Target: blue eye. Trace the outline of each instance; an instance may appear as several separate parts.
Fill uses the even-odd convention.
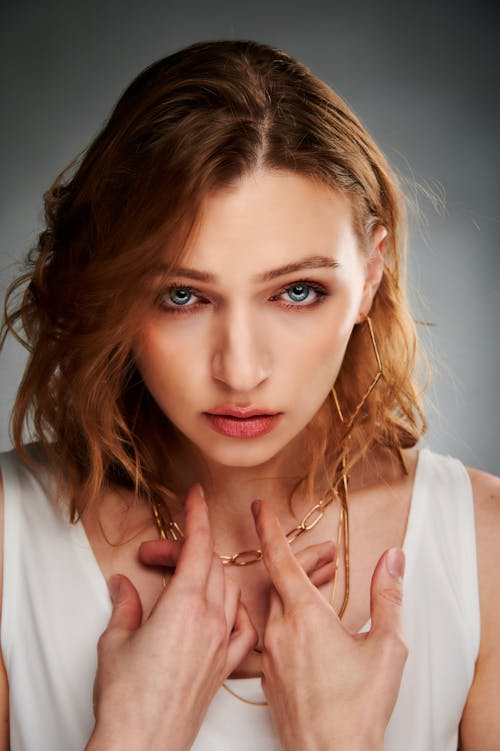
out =
[[[172,287],[168,293],[168,297],[171,303],[175,306],[184,306],[188,304],[191,300],[193,296],[192,291],[187,288],[181,287]]]
[[[294,303],[298,303],[305,302],[309,297],[311,291],[311,287],[307,285],[303,284],[295,284],[288,288],[285,292]]]
[[[198,311],[201,306],[209,304],[208,300],[196,290],[187,285],[174,283],[168,286],[160,293],[156,299],[156,305],[166,313],[174,314],[178,313],[184,315]]]
[[[319,304],[329,296],[329,293],[325,287],[316,282],[308,281],[298,281],[283,288],[269,299],[271,300],[280,301],[283,306],[293,310],[303,309],[303,310],[312,308]]]

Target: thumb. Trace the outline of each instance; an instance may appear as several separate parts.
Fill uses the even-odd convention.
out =
[[[402,634],[402,616],[403,582],[405,563],[404,552],[397,548],[391,548],[382,555],[375,569],[371,583],[371,610],[372,632],[386,633],[391,632],[398,634]]]
[[[142,605],[137,590],[130,580],[125,576],[118,574],[114,574],[110,579],[108,583],[108,587],[113,606],[112,613],[107,629],[107,631],[114,629],[129,631],[134,631],[141,625],[142,619]]]

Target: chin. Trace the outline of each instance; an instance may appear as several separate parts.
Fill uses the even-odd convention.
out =
[[[280,453],[281,449],[267,449],[255,447],[251,449],[243,446],[238,447],[233,450],[222,450],[218,451],[213,449],[206,451],[200,445],[198,448],[204,457],[209,461],[228,468],[252,468],[264,465],[273,459]]]
[[[245,439],[223,436],[207,428],[206,424],[202,423],[194,428],[186,426],[176,425],[177,430],[208,463],[212,463],[221,467],[237,469],[257,468],[265,465],[274,460],[288,448],[292,448],[304,435],[304,425],[282,424],[266,435],[258,437]],[[299,449],[300,455],[304,452]]]
[[[216,435],[208,441],[198,441],[196,445],[201,454],[210,462],[229,468],[255,468],[266,465],[285,451],[287,447],[291,447],[298,435],[287,436],[270,435],[255,439],[244,440],[236,439],[220,438]]]

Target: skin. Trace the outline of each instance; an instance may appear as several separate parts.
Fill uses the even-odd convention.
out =
[[[111,579],[111,597],[116,604],[110,624],[98,644],[99,668],[95,684],[97,729],[88,747],[111,747],[117,734],[119,743],[123,725],[134,728],[127,742],[131,748],[161,749],[171,733],[171,728],[177,727],[175,747],[181,749],[190,747],[213,696],[222,682],[255,643],[256,633],[242,604],[238,587],[225,577],[221,561],[215,553],[207,515],[199,486],[195,486],[186,501],[186,540],[178,559],[175,573],[156,605],[155,611],[140,629],[141,607],[136,590],[131,590],[132,597],[123,598],[123,589],[131,584],[121,576]],[[141,660],[142,670],[137,676],[137,652],[148,652],[148,660]],[[167,629],[164,625],[172,612],[177,614]],[[161,685],[167,690],[159,691],[157,675],[162,675]],[[140,701],[136,695],[136,684],[140,687]],[[156,667],[151,671],[151,661]]]
[[[281,531],[294,527],[310,507],[305,498],[297,497],[293,517],[287,499],[304,455],[305,428],[327,396],[339,370],[352,328],[368,313],[382,274],[384,229],[377,227],[367,248],[361,250],[353,231],[348,198],[297,175],[263,171],[247,176],[230,189],[211,196],[182,265],[190,271],[208,271],[216,278],[202,282],[183,276],[158,281],[151,308],[134,349],[144,381],[160,407],[187,438],[190,449],[178,469],[186,486],[202,481],[205,502],[194,489],[187,495],[186,518],[178,517],[188,536],[184,547],[152,541],[140,548],[143,565],[137,559],[138,544],[157,536],[148,509],[132,504],[131,509],[117,493],[110,493],[83,517],[84,526],[104,575],[124,573],[114,591],[113,617],[99,645],[99,670],[96,682],[96,729],[87,749],[158,748],[173,722],[180,748],[188,749],[215,691],[227,675],[261,674],[277,734],[285,749],[381,750],[384,730],[397,695],[406,652],[401,633],[401,568],[391,574],[385,549],[399,547],[403,540],[415,467],[415,455],[407,452],[408,477],[384,454],[369,457],[365,465],[355,468],[350,479],[352,594],[342,624],[327,603],[334,550],[320,545],[336,536],[337,510],[332,503],[320,524],[290,550]],[[492,751],[500,730],[491,701],[500,688],[498,633],[500,626],[500,588],[498,582],[499,481],[477,472],[471,475],[475,498],[482,619],[481,654],[462,726],[462,749]],[[225,403],[261,406],[284,413],[273,431],[250,442],[219,435],[207,424],[204,412]],[[264,552],[264,563],[227,573],[214,553],[259,548]],[[340,265],[289,273],[267,281],[255,281],[256,276],[311,256],[322,256]],[[290,288],[311,281],[328,293],[320,303],[290,308]],[[197,308],[179,313],[170,312],[172,285],[195,287]],[[173,673],[161,661],[178,649],[181,632],[188,648]],[[172,696],[191,679],[193,702],[178,706]],[[177,567],[164,591],[157,566]],[[207,634],[207,652],[196,650],[199,622]],[[371,615],[373,623],[369,635],[360,640],[356,632]],[[250,509],[255,498],[267,499],[253,521]],[[256,641],[265,649],[262,657],[249,652]],[[364,689],[379,684],[376,702]],[[124,545],[111,547],[105,539],[114,535]],[[338,698],[323,712],[324,695]],[[162,684],[154,698],[147,686]],[[338,570],[340,598],[344,571]],[[183,633],[187,622],[193,622],[193,632]],[[342,665],[332,678],[331,664]],[[173,717],[164,713],[172,700]],[[308,646],[297,653],[295,643]]]
[[[236,468],[239,485],[243,476],[256,477],[255,468],[280,463],[284,469],[297,460],[297,444],[290,445],[320,408],[336,379],[353,326],[368,312],[383,271],[382,245],[386,232],[378,227],[366,259],[359,251],[347,198],[300,176],[261,171],[241,180],[235,188],[218,192],[208,200],[197,235],[187,253],[182,268],[210,273],[215,279],[210,282],[194,281],[182,273],[167,283],[157,305],[145,322],[136,345],[136,360],[147,387],[164,413],[200,451],[211,470],[217,497],[233,495],[227,491],[227,482]],[[259,440],[237,441],[215,433],[201,413],[225,402],[244,406],[250,404],[285,413],[276,429]],[[286,274],[262,282],[257,279],[264,273],[307,260],[320,256],[339,263],[338,268],[313,268]],[[308,279],[329,293],[323,297],[311,289],[310,297],[291,310],[292,298],[282,288]],[[167,295],[171,282],[196,289],[188,303],[179,307]]]
[[[180,554],[171,543],[158,543],[144,554],[155,564],[177,564],[176,571],[146,623],[141,628],[141,604],[137,593],[129,581],[121,576],[119,589],[112,588],[114,608],[110,623],[99,644],[99,668],[95,686],[97,725],[85,751],[145,748],[155,751],[164,748],[165,737],[170,737],[169,751],[189,749],[213,695],[230,670],[228,666],[256,637],[245,610],[237,604],[235,589],[224,590],[221,561],[215,556],[206,507],[196,485],[188,496],[186,514],[186,539]],[[360,640],[346,631],[291,552],[272,510],[256,501],[253,510],[266,568],[275,586],[271,593],[263,666],[263,683],[277,731],[285,749],[343,749],[373,751],[383,748],[383,732],[397,695],[407,650],[401,637],[401,616],[403,553],[395,549],[390,565],[384,555],[374,575],[372,587],[373,626],[369,636]],[[312,635],[329,638],[329,655],[316,651],[318,665],[311,665],[308,647]],[[342,661],[343,673],[325,682],[325,657],[330,665]],[[356,732],[345,726],[346,702],[357,712]],[[305,687],[311,684],[311,667],[324,678],[313,693]],[[164,627],[173,612],[180,631]],[[317,697],[328,695],[328,708],[318,704]],[[377,687],[376,700],[366,685]],[[172,665],[171,650],[175,648],[178,658]],[[307,678],[297,695],[296,684]],[[162,650],[150,649],[161,640]],[[303,646],[297,661],[297,642]],[[170,728],[176,727],[175,739],[171,737]]]

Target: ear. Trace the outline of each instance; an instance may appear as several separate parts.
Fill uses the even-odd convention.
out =
[[[385,227],[381,225],[377,225],[373,231],[365,267],[365,280],[357,319],[356,323],[363,321],[369,313],[376,293],[382,279],[384,267],[384,244],[388,233]]]

